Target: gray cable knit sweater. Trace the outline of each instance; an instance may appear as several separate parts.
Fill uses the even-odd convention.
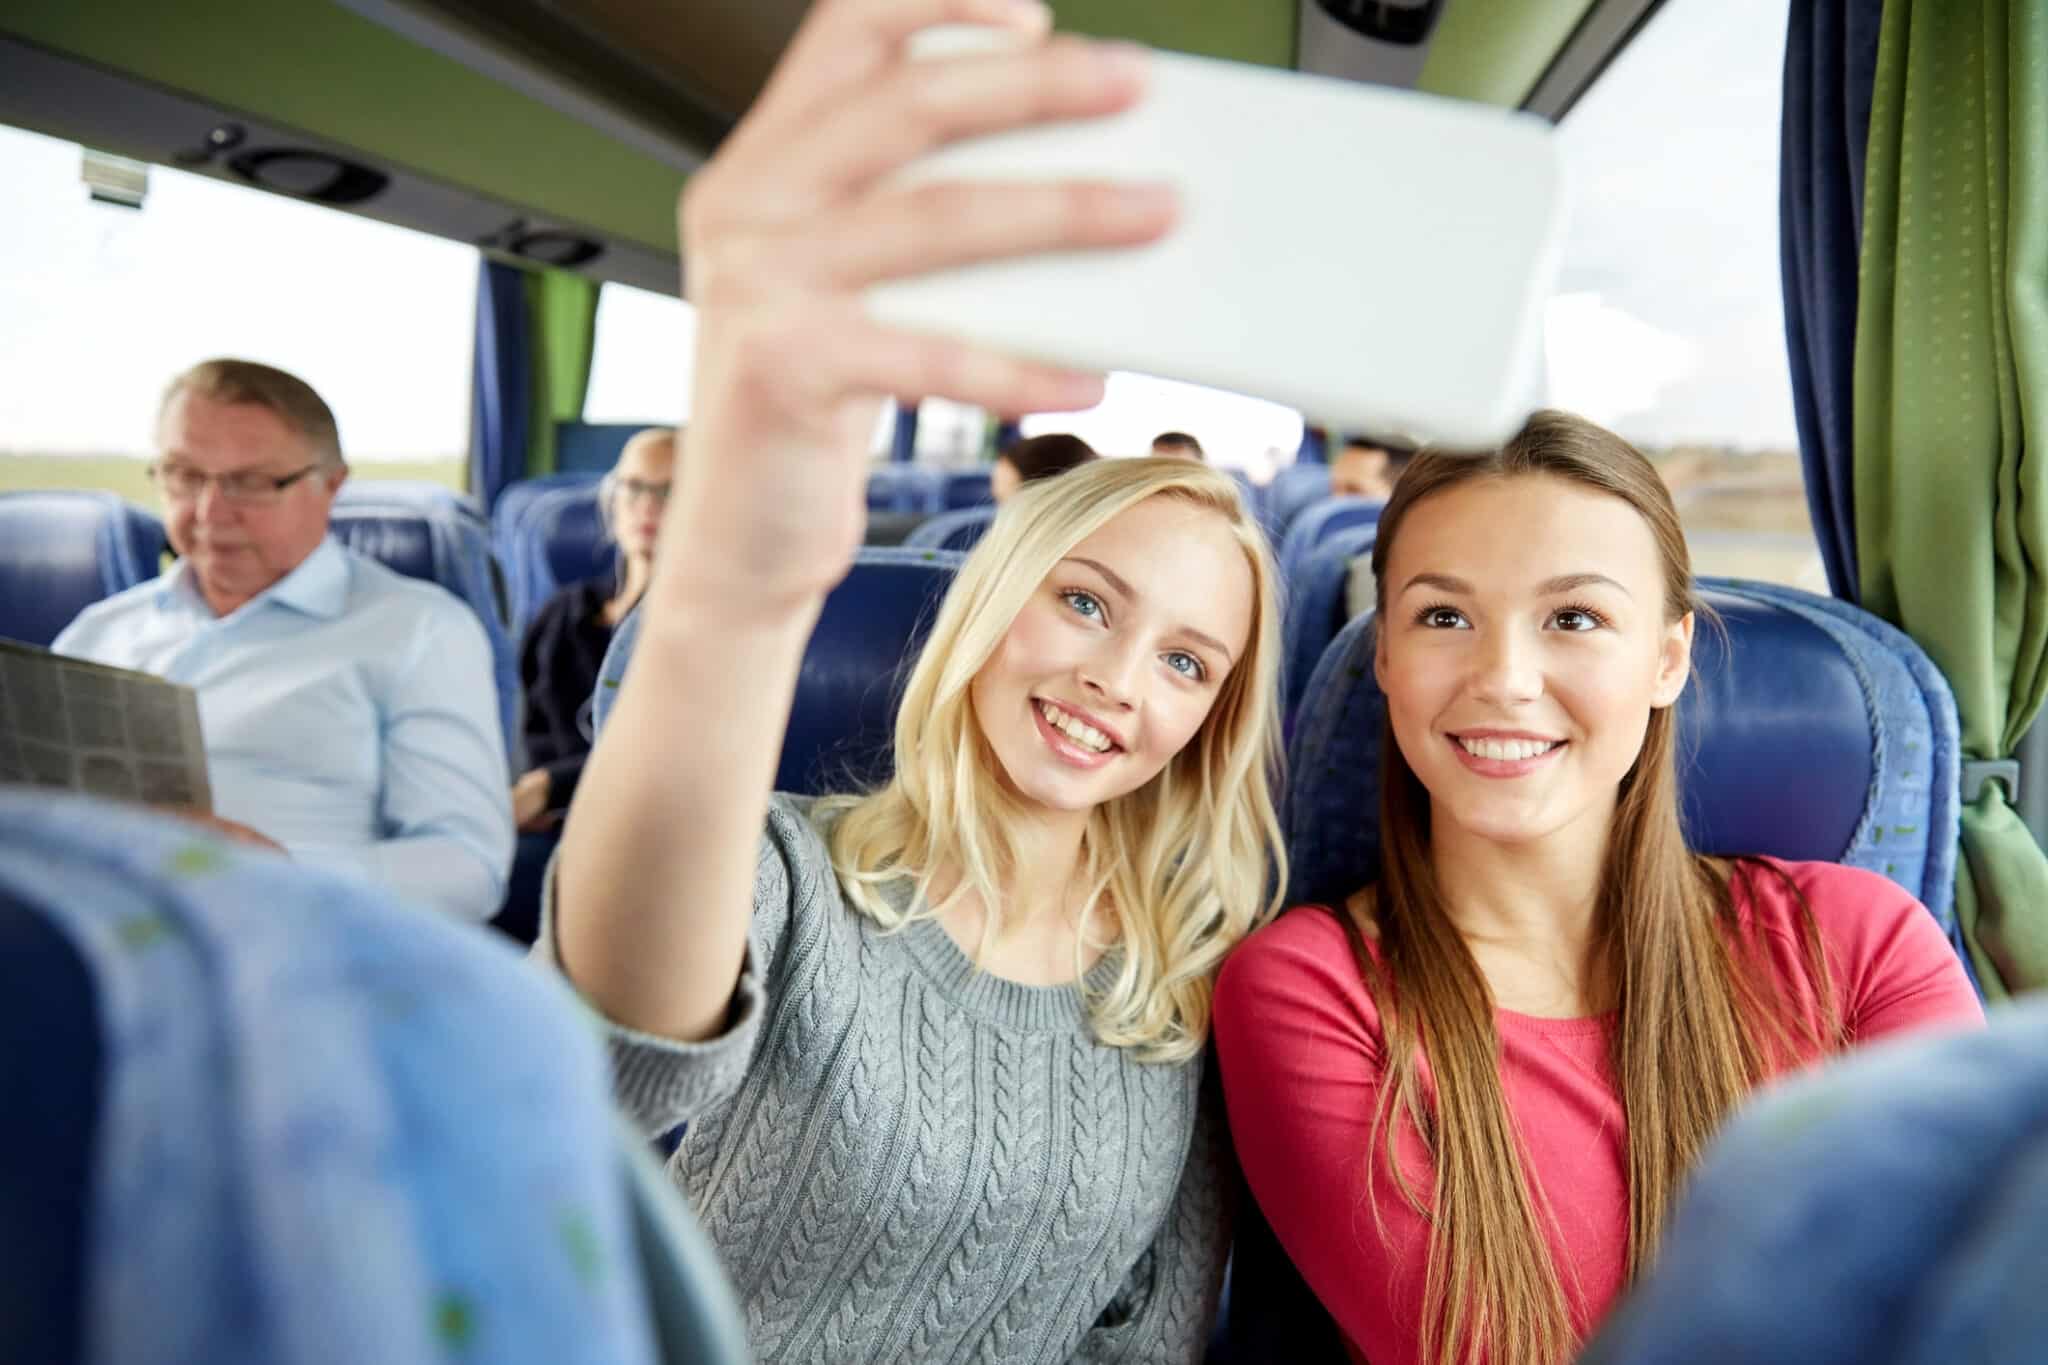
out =
[[[1091,1039],[1078,989],[1024,987],[978,971],[938,924],[926,920],[889,935],[847,907],[807,802],[774,799],[757,868],[747,957],[724,1035],[693,1045],[612,1027],[616,1093],[650,1135],[690,1124],[668,1170],[689,1198],[738,1288],[754,1353],[761,1362],[1198,1362],[1206,1346],[1228,1250],[1228,1192],[1233,1182],[1225,1125],[1200,1063],[1148,1066]],[[536,955],[552,959],[552,924],[544,922]],[[1100,987],[1114,968],[1105,960],[1088,978]]]

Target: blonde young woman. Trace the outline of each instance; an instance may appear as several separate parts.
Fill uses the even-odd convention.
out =
[[[1221,1111],[1201,1098],[1212,972],[1267,906],[1279,841],[1271,801],[1277,620],[1263,545],[1227,478],[1179,462],[1102,462],[1020,493],[959,574],[906,686],[890,784],[877,793],[809,803],[769,792],[801,657],[824,597],[860,543],[866,446],[883,395],[940,395],[1010,413],[1094,403],[1101,382],[879,327],[864,317],[857,291],[877,279],[1029,251],[1096,248],[1148,240],[1167,228],[1173,206],[1154,192],[1071,185],[894,187],[888,173],[919,150],[974,132],[1111,111],[1135,98],[1143,71],[1127,53],[1077,41],[1041,41],[995,56],[907,62],[903,40],[942,20],[1003,24],[1043,40],[1045,11],[1006,0],[828,0],[815,8],[756,106],[686,193],[681,227],[699,321],[693,413],[632,660],[567,822],[540,947],[612,1024],[619,1097],[651,1134],[689,1123],[670,1168],[723,1253],[762,1361],[1198,1361],[1209,1329],[1227,1243]]]
[[[1343,905],[1297,907],[1248,941],[1223,972],[1215,1008],[1218,1051],[1239,1152],[1253,1191],[1287,1251],[1361,1358],[1379,1365],[1552,1365],[1563,1360],[1653,1256],[1667,1209],[1709,1137],[1745,1094],[1772,1074],[1889,1032],[1981,1022],[1979,1003],[1934,920],[1908,893],[1878,875],[1827,864],[1702,857],[1686,848],[1678,816],[1675,707],[1687,679],[1697,612],[1685,539],[1668,491],[1650,463],[1614,434],[1552,411],[1490,456],[1420,454],[1404,473],[1380,521],[1373,563],[1379,598],[1375,669],[1389,708],[1380,807],[1383,876]]]

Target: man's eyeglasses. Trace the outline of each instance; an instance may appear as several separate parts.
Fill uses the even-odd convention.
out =
[[[263,505],[277,502],[289,487],[323,467],[323,463],[317,461],[289,474],[281,475],[245,471],[221,475],[209,475],[182,465],[152,463],[148,468],[149,477],[165,498],[180,502],[196,501],[211,482],[226,501],[238,505]]]
[[[629,501],[642,497],[649,497],[658,504],[664,504],[670,496],[672,484],[668,481],[652,482],[627,477],[612,480],[611,486],[613,493]]]

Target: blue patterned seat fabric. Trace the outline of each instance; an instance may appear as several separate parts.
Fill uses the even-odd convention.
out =
[[[934,549],[964,553],[973,549],[995,520],[997,508],[991,505],[943,512],[922,522],[904,538],[903,547],[909,549]]]
[[[502,727],[508,756],[516,760],[519,750],[521,690],[517,651],[500,612],[488,534],[482,522],[393,503],[380,503],[365,499],[333,507],[330,531],[340,543],[403,574],[442,586],[470,607],[483,626],[490,645]]]
[[[83,608],[158,575],[167,546],[163,525],[154,515],[110,493],[81,490],[0,491],[0,637],[46,647]]]
[[[569,474],[530,479],[507,487],[500,495],[492,516],[493,549],[505,572],[508,589],[508,622],[516,644],[545,601],[562,587],[614,571],[617,561],[616,548],[604,537],[598,505],[599,474]]]
[[[1285,533],[1295,518],[1303,509],[1329,496],[1330,475],[1326,463],[1295,463],[1278,471],[1265,489],[1264,508],[1268,530],[1276,546],[1282,543]]]
[[[1283,690],[1283,715],[1294,716],[1324,650],[1347,623],[1347,591],[1352,561],[1362,554],[1369,554],[1377,535],[1377,521],[1343,527],[1329,534],[1308,558],[1293,582],[1287,585]]]
[[[1280,544],[1278,562],[1282,580],[1292,590],[1303,574],[1314,551],[1332,535],[1343,529],[1359,525],[1376,524],[1384,504],[1376,500],[1351,497],[1328,497],[1304,507],[1290,523]]]
[[[945,477],[940,470],[918,465],[897,463],[876,465],[871,469],[867,485],[867,506],[872,511],[932,514],[945,510]]]
[[[776,790],[808,795],[862,790],[887,779],[898,697],[919,649],[963,556],[945,551],[888,547],[861,549],[848,575],[828,596],[804,656],[776,780]],[[622,622],[607,653],[592,706],[595,724],[601,731],[637,639],[639,612]]]
[[[2035,1001],[1995,1013],[1987,1031],[1889,1042],[1763,1095],[1710,1148],[1664,1238],[1657,1266],[1617,1310],[1581,1358],[1582,1365],[1670,1365],[1698,1361],[1739,1361],[1749,1365],[1941,1365],[2039,1360],[2048,1336],[2043,1266],[2048,1263],[2048,1002]]]
[[[350,880],[228,845],[184,822],[79,798],[0,791],[0,1018],[13,1107],[0,1148],[0,1265],[59,1272],[8,1280],[0,1299],[27,1286],[65,1299],[0,1310],[0,1358],[64,1365],[444,1364],[624,1365],[668,1359],[736,1362],[746,1357],[737,1311],[708,1246],[611,1110],[604,1044],[571,993],[496,940]]]

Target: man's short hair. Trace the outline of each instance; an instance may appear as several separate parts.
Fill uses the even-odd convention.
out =
[[[1197,459],[1205,459],[1205,453],[1199,441],[1191,434],[1178,431],[1169,431],[1161,433],[1153,438],[1152,445],[1155,449],[1162,446],[1172,449],[1183,449],[1188,451]]]
[[[1385,437],[1368,434],[1350,435],[1344,440],[1341,449],[1357,448],[1380,451],[1388,455],[1390,465],[1397,466],[1404,463],[1415,454],[1417,447],[1414,443],[1398,437]]]
[[[1079,436],[1063,433],[1036,436],[1018,441],[1002,454],[1001,458],[1008,460],[1017,471],[1021,484],[1062,473],[1098,458],[1097,452]]]
[[[310,385],[288,372],[256,362],[231,358],[215,358],[198,363],[170,380],[157,410],[159,418],[177,396],[187,392],[223,404],[249,404],[267,409],[308,444],[322,465],[346,467],[333,412]]]

